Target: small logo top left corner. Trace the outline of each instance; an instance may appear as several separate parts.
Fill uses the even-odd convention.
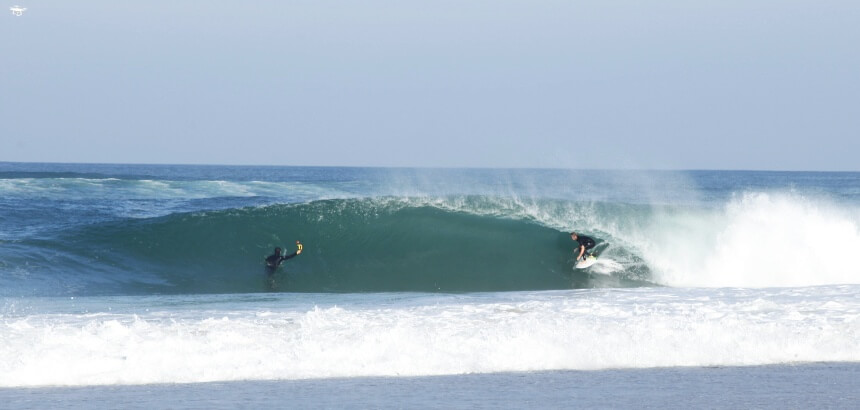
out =
[[[16,5],[11,7],[10,6],[10,10],[14,16],[18,16],[18,17],[22,16],[27,9],[26,7],[22,7],[18,5]]]

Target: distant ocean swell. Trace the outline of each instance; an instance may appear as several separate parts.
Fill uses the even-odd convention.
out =
[[[234,293],[264,291],[322,292],[464,292],[646,286],[793,286],[860,283],[860,263],[853,255],[860,246],[857,209],[785,193],[746,193],[719,207],[658,206],[471,196],[338,199],[178,213],[148,218],[127,218],[68,228],[52,234],[5,242],[3,263],[6,294],[53,295],[180,293]],[[575,228],[608,243],[600,264],[588,271],[572,270],[572,242],[566,232]],[[262,260],[277,245],[293,251],[296,239],[305,242],[306,252],[288,262],[272,277],[263,274]]]

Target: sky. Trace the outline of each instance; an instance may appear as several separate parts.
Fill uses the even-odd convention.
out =
[[[275,165],[620,169],[715,169],[860,171],[860,1],[854,0],[686,0],[516,1],[498,0],[232,1],[214,0],[84,1],[12,0],[0,12],[0,161],[31,162],[143,163]],[[15,4],[28,9],[16,17],[8,9]]]

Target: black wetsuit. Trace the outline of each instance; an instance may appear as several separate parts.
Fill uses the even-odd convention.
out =
[[[587,251],[595,247],[596,243],[595,243],[594,239],[591,238],[587,236],[581,235],[577,235],[577,242],[582,246],[584,246],[586,251]],[[583,255],[587,255],[588,253],[587,252]]]
[[[281,263],[285,260],[295,257],[299,252],[295,252],[285,256],[276,254],[272,254],[266,258],[266,264],[267,268],[270,273],[274,272]]]

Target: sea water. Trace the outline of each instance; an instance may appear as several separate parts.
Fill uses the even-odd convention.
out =
[[[702,397],[720,398],[719,387],[762,375],[797,374],[834,379],[824,408],[854,403],[845,377],[856,377],[860,348],[860,173],[659,171],[485,170],[37,164],[0,163],[0,387],[5,395],[26,398],[31,391],[74,396],[83,387],[136,394],[135,385],[168,391],[179,382],[191,398],[215,383],[237,393],[254,383],[279,383],[273,391],[331,386],[348,396],[349,386],[378,385],[371,407],[397,407],[402,401],[378,399],[413,384],[454,391],[452,384],[483,390],[497,384],[550,382],[506,403],[557,406],[552,387],[590,378],[626,380],[631,389],[655,377],[711,377],[694,369],[721,368],[724,380]],[[598,264],[586,270],[574,270],[572,230],[594,237],[602,246]],[[277,246],[294,252],[296,239],[304,242],[304,252],[270,275],[262,261]],[[457,407],[462,399],[412,402],[417,406]],[[795,380],[772,391],[787,391],[784,404],[810,391],[786,388]],[[301,406],[331,403],[312,395],[295,404]],[[611,389],[589,390],[598,397]]]

